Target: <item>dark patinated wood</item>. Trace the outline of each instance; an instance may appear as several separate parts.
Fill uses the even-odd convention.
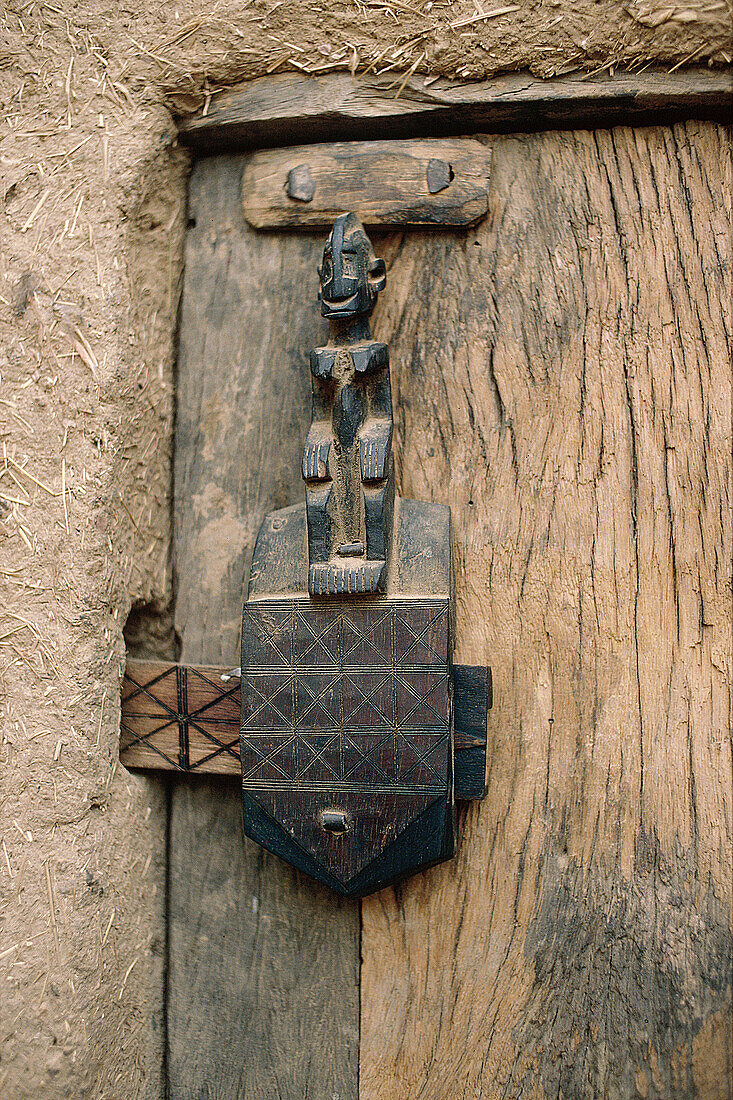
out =
[[[377,257],[359,219],[350,212],[336,217],[319,265],[321,313],[330,321],[330,342],[310,352],[312,420],[302,457],[302,474],[305,486],[308,564],[308,593],[312,596],[345,596],[386,591],[392,546],[394,495],[393,427],[388,345],[372,340],[369,317],[387,277],[384,261]],[[288,552],[289,559],[301,551],[297,543]]]
[[[449,602],[447,598],[311,600],[307,598],[249,601],[244,608],[241,685],[242,701],[242,782],[245,830],[258,841],[340,893],[360,897],[421,868],[451,857],[455,848],[448,654],[449,636]],[[337,833],[325,827],[325,815],[340,813],[346,826]]]
[[[394,73],[353,77],[346,72],[314,77],[286,74],[255,80],[215,96],[204,114],[179,119],[180,141],[199,154],[255,147],[273,147],[314,142],[453,135],[477,132],[499,132],[671,122],[683,118],[729,120],[733,96],[729,71],[696,67],[672,72],[651,69],[640,73],[590,74],[579,73],[544,81],[525,73],[501,75],[485,81],[463,85],[442,79],[425,86],[422,76],[398,77],[399,95]]]
[[[392,447],[393,424],[388,345],[372,338],[369,318],[386,281],[386,269],[354,212],[336,217],[319,268],[321,312],[330,322],[330,342],[311,352],[312,420],[302,459],[306,504],[269,513],[259,531],[243,613],[241,663],[243,824],[248,836],[342,894],[361,897],[453,856],[456,842],[451,661],[453,638],[450,509],[441,504],[396,499]],[[482,718],[466,703],[469,725],[486,727],[486,706]]]
[[[221,680],[231,672],[224,667],[183,665],[168,662],[128,659],[122,690],[120,761],[126,768],[164,770],[241,778],[239,731],[242,720],[239,677]],[[486,751],[486,714],[491,699],[486,687],[490,680],[490,669],[453,665],[454,747],[454,783],[456,800],[482,798]],[[483,710],[483,727],[480,718],[481,706]]]
[[[241,703],[238,680],[222,681],[222,675],[228,674],[225,668],[128,659],[122,686],[121,715],[120,762],[128,768],[156,768],[208,774],[240,774],[239,733]]]
[[[348,142],[261,151],[250,155],[243,176],[242,193],[245,216],[255,228],[330,229],[335,217],[347,210],[355,211],[366,227],[396,228],[417,227],[445,228],[473,224],[486,214],[488,207],[488,164],[485,146],[468,139],[419,140],[406,141]]]
[[[490,667],[453,665],[454,745],[457,778],[458,762],[460,759],[462,798],[482,799],[486,792],[486,739],[487,713],[492,707],[492,679]]]
[[[259,523],[267,509],[302,500],[303,488],[298,465],[308,420],[307,350],[320,342],[324,330],[315,308],[315,269],[323,243],[319,238],[259,235],[245,224],[241,206],[241,159],[195,165],[190,182],[185,280],[181,315],[175,469],[176,628],[181,640],[181,661],[192,664],[236,664],[244,584]],[[357,1094],[359,911],[242,837],[240,790],[213,778],[187,776],[173,788],[170,827],[169,901],[168,1068],[171,1098],[259,1096],[301,1100],[304,1095],[354,1100]]]

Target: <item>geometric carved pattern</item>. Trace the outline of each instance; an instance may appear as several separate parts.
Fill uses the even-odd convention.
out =
[[[230,687],[224,688],[220,677],[231,670],[226,666],[181,666],[171,662],[141,660],[129,658],[122,688],[120,759],[126,768],[185,771],[241,777],[238,731],[241,711],[239,681],[229,679]],[[487,669],[452,665],[454,716],[454,778],[456,799],[473,799],[483,797],[486,745],[486,710],[489,703]],[[221,693],[219,706],[207,706],[214,688]],[[179,698],[185,705],[179,709]]]
[[[452,751],[449,676],[449,607],[447,598],[315,600],[301,597],[254,600],[244,605],[240,688],[242,705],[241,756],[245,830],[255,838],[345,893],[358,893],[415,867],[446,857],[450,849]],[[334,837],[320,825],[322,813],[338,811],[350,822],[347,836]]]
[[[241,761],[244,788],[302,787],[368,793],[377,786],[408,795],[418,792],[446,794],[449,746],[448,683],[448,602],[443,599],[369,601],[319,605],[310,599],[256,601],[244,605],[241,681],[242,715]]]
[[[239,685],[237,681],[221,682],[221,668],[194,667],[153,662],[134,661],[128,663],[122,687],[121,759],[124,764],[142,767],[170,767],[183,771],[230,772],[232,762],[239,769],[239,736],[240,714]]]

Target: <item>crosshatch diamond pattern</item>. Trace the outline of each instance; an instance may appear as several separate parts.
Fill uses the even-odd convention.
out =
[[[128,664],[122,686],[121,700],[122,706],[120,750],[123,764],[133,754],[135,766],[168,767],[184,771],[202,770],[229,772],[233,761],[239,762],[240,701],[238,683],[225,684],[221,679],[221,669],[214,667],[195,667],[155,662],[134,661]],[[262,707],[278,708],[277,694],[271,704],[268,699],[262,700]]]
[[[241,686],[242,708],[241,752],[244,789],[280,788],[367,792],[375,786],[407,795],[420,792],[446,795],[449,763],[448,600],[385,600],[321,606],[308,599],[277,600],[248,603],[244,606]]]

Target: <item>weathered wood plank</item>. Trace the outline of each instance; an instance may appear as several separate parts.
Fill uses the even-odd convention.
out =
[[[411,76],[396,88],[394,74],[351,76],[348,72],[306,77],[288,73],[255,80],[214,96],[205,114],[179,119],[180,141],[200,155],[226,150],[289,145],[311,142],[454,135],[479,132],[500,132],[609,126],[621,123],[650,124],[686,118],[729,120],[733,98],[730,71],[695,67],[670,73],[658,70],[640,73],[576,74],[544,81],[525,73],[501,75],[485,81],[462,85],[442,79],[425,86],[421,77]]]
[[[486,148],[474,140],[429,140],[332,143],[257,152],[247,158],[242,184],[243,209],[248,222],[257,228],[291,228],[299,231],[316,229],[330,230],[336,216],[347,211],[357,213],[365,227],[453,227],[474,224],[487,213],[489,163]]]
[[[458,661],[492,662],[496,700],[489,721],[489,794],[469,811],[457,860],[363,903],[360,1100],[634,1097],[721,1100],[729,1096],[730,1048],[730,717],[730,237],[728,134],[713,125],[693,123],[665,129],[553,133],[495,140],[489,220],[459,236],[399,235],[386,251],[389,287],[374,316],[375,333],[391,344],[396,440],[404,494],[451,503],[455,541]]]
[[[185,280],[180,335],[175,474],[175,565],[177,580],[176,622],[183,662],[236,665],[243,589],[255,536],[264,512],[303,497],[298,462],[308,418],[307,351],[318,342],[323,332],[315,303],[319,238],[258,236],[243,220],[240,189],[242,159],[196,165],[191,179]],[[173,789],[170,826],[169,902],[168,1067],[170,1097],[270,1097],[299,1100],[304,1096],[355,1098],[357,1075],[359,910],[313,884],[242,837],[240,791],[213,780],[196,782],[188,776]]]

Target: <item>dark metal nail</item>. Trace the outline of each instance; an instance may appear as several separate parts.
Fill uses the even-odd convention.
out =
[[[297,201],[309,202],[313,199],[315,192],[315,183],[313,179],[309,165],[303,164],[292,168],[288,174],[287,189],[287,193],[290,198]]]
[[[431,194],[437,193],[448,187],[454,177],[454,173],[450,164],[439,159],[430,159],[427,168],[427,181],[428,189]]]
[[[325,831],[334,835],[341,835],[347,831],[348,827],[348,821],[347,816],[343,811],[337,810],[325,810],[321,812],[321,821],[322,827]]]

